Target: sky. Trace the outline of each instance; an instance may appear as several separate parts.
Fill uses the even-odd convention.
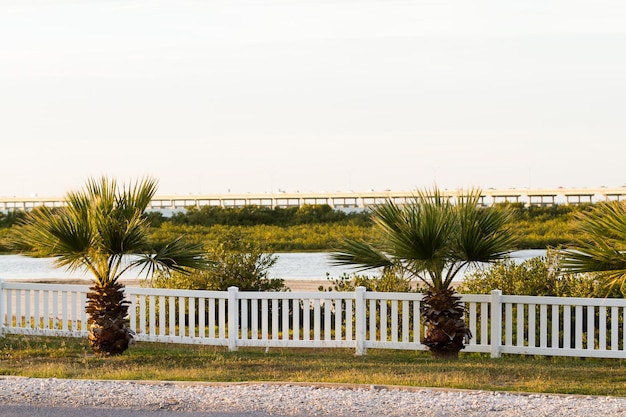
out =
[[[618,187],[626,184],[626,3],[622,0],[208,0],[0,0],[0,197],[57,196],[82,186],[88,178],[106,175],[126,182],[149,175],[159,180],[159,194],[196,194],[410,190],[436,185],[442,188],[499,188]]]

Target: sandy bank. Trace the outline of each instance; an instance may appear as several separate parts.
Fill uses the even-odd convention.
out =
[[[285,279],[285,285],[293,292],[314,291],[318,291],[319,286],[322,285],[326,288],[330,286],[329,280],[291,280]],[[43,283],[48,284],[63,284],[86,285],[90,285],[92,281],[84,279],[64,279],[52,278],[50,279],[36,279],[27,281],[21,280],[19,282]],[[126,279],[121,280],[126,286],[133,287],[137,287],[141,286],[141,280]],[[9,278],[5,281],[11,281]]]

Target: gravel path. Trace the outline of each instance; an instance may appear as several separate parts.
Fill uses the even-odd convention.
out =
[[[413,415],[422,417],[467,416],[626,416],[626,398],[549,395],[522,395],[491,392],[417,389],[391,389],[375,386],[368,387],[362,386],[347,387],[285,384],[183,384],[165,382],[143,383],[120,381],[99,381],[0,377],[0,404],[23,405],[47,403],[51,406],[125,408],[151,410],[163,409],[168,410],[230,412],[258,411],[274,416],[403,416]]]

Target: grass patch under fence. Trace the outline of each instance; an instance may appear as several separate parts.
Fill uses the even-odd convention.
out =
[[[0,375],[55,378],[142,380],[206,381],[219,382],[262,381],[313,382],[400,385],[409,386],[596,395],[626,396],[626,360],[559,358],[509,356],[494,360],[485,355],[462,353],[460,359],[455,361],[432,360],[428,353],[420,352],[369,349],[366,356],[356,357],[353,349],[273,349],[245,348],[233,353],[219,347],[180,345],[138,342],[122,356],[106,358],[93,355],[84,339],[20,336],[10,335],[0,340]]]

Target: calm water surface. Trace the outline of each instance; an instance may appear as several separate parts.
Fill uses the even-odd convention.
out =
[[[327,273],[334,279],[345,273],[352,273],[353,269],[331,265],[330,253],[321,253],[285,253],[277,254],[278,262],[270,271],[270,277],[300,280],[321,280],[326,278]],[[54,267],[53,259],[47,258],[33,258],[17,255],[0,255],[0,278],[22,280],[58,278],[90,278],[89,274],[79,271],[68,271]],[[520,262],[533,257],[545,255],[546,250],[525,250],[512,253],[512,258]],[[137,278],[130,271],[126,278]]]

